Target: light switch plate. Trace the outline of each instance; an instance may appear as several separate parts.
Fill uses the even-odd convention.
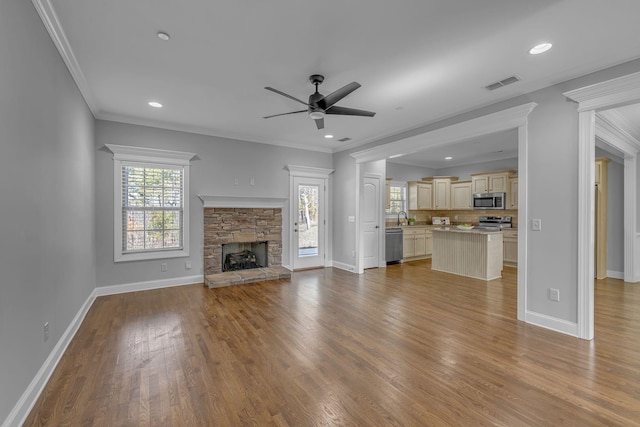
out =
[[[533,219],[532,222],[532,230],[535,231],[541,231],[542,228],[541,223],[541,219]]]

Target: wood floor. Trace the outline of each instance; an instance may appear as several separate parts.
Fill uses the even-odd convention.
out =
[[[294,273],[292,279],[214,289],[196,285],[102,297],[97,299],[27,421],[25,426],[357,426],[596,426],[640,426],[640,286],[613,280],[596,283],[596,340],[588,342],[516,321],[516,269],[506,269],[504,279],[485,282],[431,271],[426,261],[369,270],[360,276],[332,268]]]

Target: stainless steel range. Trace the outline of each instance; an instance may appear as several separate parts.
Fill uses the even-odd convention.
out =
[[[482,229],[495,230],[499,230],[505,228],[512,228],[512,217],[508,216],[479,216],[479,224],[476,228]]]

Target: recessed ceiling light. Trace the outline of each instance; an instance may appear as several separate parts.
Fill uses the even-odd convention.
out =
[[[328,139],[332,139],[334,136],[330,134],[326,134],[325,136],[324,134],[324,138]]]
[[[155,101],[151,101],[147,103],[149,104],[148,105],[155,108],[160,108],[164,106],[160,103]]]
[[[545,52],[552,48],[552,44],[547,42],[546,43],[542,43],[535,46],[529,50],[529,53],[533,55],[540,54]]]
[[[446,159],[444,160],[452,160],[452,156],[448,156],[444,158]]]
[[[164,41],[168,41],[170,39],[170,35],[168,33],[160,31],[160,32],[157,33],[157,37],[160,39]]]

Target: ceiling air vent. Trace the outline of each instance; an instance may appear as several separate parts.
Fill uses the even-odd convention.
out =
[[[346,137],[341,139],[337,140],[340,142],[346,142],[351,140],[353,138]]]
[[[511,76],[499,81],[486,86],[485,87],[486,89],[491,91],[516,82],[520,81],[520,79],[518,76],[514,75],[515,76]]]

